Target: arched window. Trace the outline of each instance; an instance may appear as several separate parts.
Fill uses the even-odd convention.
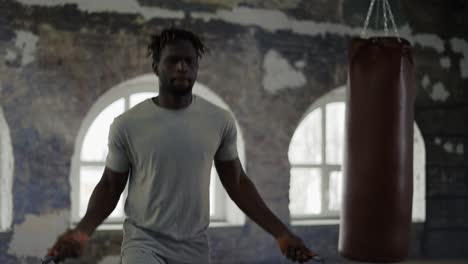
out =
[[[158,92],[158,80],[154,74],[148,74],[125,82],[111,89],[99,98],[86,116],[76,139],[75,150],[72,160],[71,180],[72,184],[72,222],[76,223],[84,216],[91,193],[101,177],[105,166],[105,161],[107,154],[107,138],[110,126],[114,118],[146,99],[156,96]],[[210,218],[212,224],[221,223],[231,225],[237,225],[245,223],[245,216],[228,197],[213,166],[211,172],[210,197]],[[111,227],[114,223],[116,227],[120,227],[124,219],[124,201],[128,192],[125,190],[116,208],[106,220],[103,227]],[[205,86],[195,83],[193,93],[229,111],[229,107],[224,103],[222,99]],[[236,122],[238,133],[238,151],[241,162],[245,162],[245,153],[242,133]]]
[[[339,219],[341,205],[342,175],[342,163],[344,136],[345,110],[345,88],[341,87],[324,96],[311,106],[294,133],[290,144],[288,153],[291,166],[290,201],[289,208],[292,221],[299,224],[305,220],[328,220]],[[413,207],[413,221],[418,222],[425,220],[425,152],[424,143],[420,132],[416,124],[414,124],[414,160],[413,170],[414,184]]]
[[[3,113],[3,111],[0,106],[0,232],[7,231],[11,228],[12,220],[13,207],[12,196],[13,172],[13,158],[12,147],[9,130],[5,119]]]

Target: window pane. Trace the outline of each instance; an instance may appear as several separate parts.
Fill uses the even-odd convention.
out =
[[[290,198],[290,203],[289,208],[292,216],[316,214],[320,214],[322,210],[321,209],[321,180],[320,169],[298,168],[292,168],[291,171]]]
[[[80,197],[79,216],[80,218],[85,215],[89,200],[94,189],[101,177],[105,166],[84,166],[80,168]],[[123,198],[122,195],[116,207],[109,217],[112,218],[124,218],[124,213]]]
[[[413,161],[413,189],[413,200],[412,219],[418,221],[424,221],[426,213],[425,204],[425,192],[426,184],[425,177],[426,173],[425,166],[425,152],[424,141],[420,131],[416,124],[414,124],[414,130]]]
[[[340,171],[334,171],[330,173],[329,190],[329,210],[332,211],[338,211],[341,209],[342,189],[342,172]]]
[[[216,193],[215,190],[215,183],[216,171],[213,165],[211,169],[210,188],[210,194],[209,198],[210,202],[210,217],[211,217],[215,216],[216,210],[216,199],[214,199]]]
[[[294,134],[290,145],[288,154],[290,162],[293,164],[301,163],[318,164],[322,162],[322,131],[322,110],[323,109],[319,108],[308,114],[304,120],[300,124]]]
[[[149,98],[151,98],[157,96],[157,93],[155,92],[143,92],[141,93],[137,93],[130,95],[130,103],[129,101],[130,108],[131,108],[137,104]]]
[[[124,99],[122,98],[114,102],[108,106],[98,115],[89,128],[84,139],[83,145],[81,153],[81,161],[105,161],[107,154],[108,150],[107,146],[108,138],[109,128],[115,117],[116,117],[124,112]]]
[[[330,103],[326,105],[326,160],[327,164],[342,164],[343,148],[344,137],[345,107],[345,102],[336,102],[334,103]]]

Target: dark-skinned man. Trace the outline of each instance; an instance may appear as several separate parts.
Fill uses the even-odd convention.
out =
[[[206,51],[206,47],[197,35],[187,30],[172,28],[163,30],[159,35],[153,35],[148,49],[153,61],[153,70],[159,78],[159,93],[157,97],[147,99],[116,118],[110,128],[108,146],[109,150],[103,175],[93,192],[85,215],[75,228],[68,231],[59,237],[48,254],[60,261],[70,257],[80,257],[89,238],[95,230],[113,211],[128,180],[128,194],[125,206],[126,219],[123,226],[124,233],[121,252],[122,264],[142,263],[146,264],[209,263],[210,257],[207,230],[209,223],[209,193],[210,171],[213,160],[220,179],[229,196],[245,214],[275,238],[283,255],[294,261],[304,262],[316,255],[306,247],[301,239],[296,236],[270,211],[245,173],[237,156],[235,121],[230,113],[193,94],[192,89],[197,77],[198,61]]]

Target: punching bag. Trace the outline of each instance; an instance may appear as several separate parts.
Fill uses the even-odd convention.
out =
[[[410,44],[407,40],[395,37],[375,37],[370,39],[358,38],[351,39],[348,56],[348,76],[345,133],[345,147],[343,165],[343,197],[338,250],[342,256],[350,259],[371,262],[396,262],[404,260],[407,256],[409,249],[412,206],[413,180],[412,172],[413,162],[413,132],[415,85],[414,70]]]

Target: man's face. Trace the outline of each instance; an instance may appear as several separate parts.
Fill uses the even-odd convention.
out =
[[[197,76],[198,66],[198,59],[195,48],[189,40],[176,40],[166,45],[161,52],[159,63],[155,65],[154,69],[160,80],[160,85],[175,95],[184,95],[190,93]]]

